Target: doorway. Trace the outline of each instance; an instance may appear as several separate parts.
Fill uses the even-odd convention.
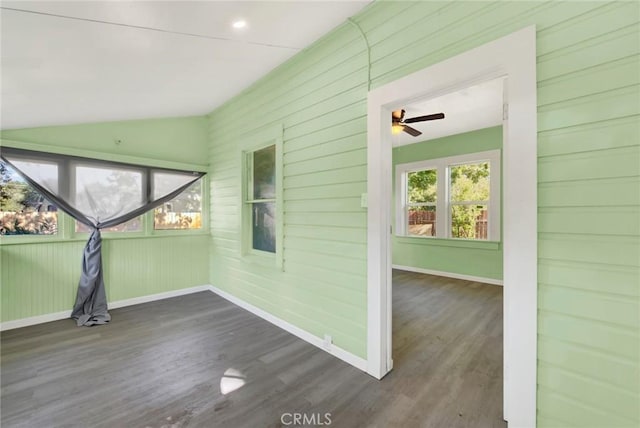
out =
[[[501,153],[503,146],[503,96],[505,81],[501,77],[431,99],[417,100],[393,114],[402,118],[392,130],[393,197],[391,201],[393,221],[392,246],[392,356],[394,363],[394,378],[414,378],[423,390],[438,391],[439,401],[427,403],[433,405],[425,415],[424,424],[454,424],[462,418],[469,418],[478,426],[503,426],[503,307],[501,227]]]
[[[514,426],[535,426],[536,415],[537,307],[537,179],[536,67],[535,27],[527,28],[439,63],[371,91],[368,98],[368,327],[367,372],[380,380],[392,369],[391,240],[391,223],[392,167],[390,118],[393,112],[419,99],[431,99],[497,78],[506,78],[504,140],[502,169],[505,185],[503,189],[504,343],[504,394],[503,399],[504,419]]]

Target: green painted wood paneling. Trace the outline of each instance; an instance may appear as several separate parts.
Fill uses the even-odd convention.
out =
[[[398,237],[395,233],[392,237],[392,264],[438,271],[501,280],[503,267],[503,255],[501,243],[496,243],[495,248],[477,246],[464,248],[461,241],[459,246],[449,246],[440,239],[408,237]],[[400,164],[477,152],[502,149],[503,130],[500,126],[465,133],[393,148],[393,168]],[[394,202],[396,185],[394,172]],[[395,209],[394,211],[394,227],[395,231]]]
[[[207,260],[209,235],[192,235],[187,236],[142,238],[103,239],[103,264],[107,296],[109,302],[208,284]],[[0,246],[1,285],[0,289],[2,304],[1,322],[69,310],[73,307],[79,278],[84,241],[75,241],[29,244],[13,244]]]
[[[158,161],[177,161],[192,164],[206,163],[206,119],[202,117],[191,117],[27,129],[2,131],[2,138],[63,150],[70,154],[90,152],[97,154],[131,156]],[[161,236],[128,238],[115,238],[103,237],[103,263],[108,302],[208,284],[208,266],[209,236],[205,234],[178,235],[172,236],[168,232]],[[80,272],[82,252],[85,242],[81,239],[44,242],[36,236],[37,242],[20,244],[10,243],[12,236],[0,239],[0,272],[1,322],[69,310],[74,304]],[[122,144],[116,145],[114,139],[122,139]]]
[[[537,30],[539,202],[539,322],[538,425],[542,427],[638,426],[640,339],[640,232],[637,219],[640,208],[640,107],[639,98],[640,10],[637,2],[376,2],[354,17],[370,41],[373,88],[535,23]],[[197,163],[208,155],[211,169],[211,241],[206,236],[105,240],[109,299],[126,298],[205,283],[207,267],[211,283],[320,337],[330,333],[337,345],[364,358],[366,351],[366,211],[357,204],[366,187],[366,49],[356,29],[345,23],[208,116],[208,136],[201,118],[140,121],[3,131],[1,137],[75,149]],[[284,126],[284,272],[240,257],[240,169],[237,145],[280,123]],[[2,246],[2,321],[68,309],[75,292],[75,270],[83,242],[70,242]],[[472,266],[489,264],[481,257]]]
[[[101,153],[134,156],[143,158],[197,164],[206,164],[207,150],[206,118],[202,116],[141,120],[71,125],[73,126],[58,126],[0,131],[0,138],[69,149],[73,155],[73,150],[84,150]],[[116,145],[116,140],[122,141]]]
[[[539,239],[540,311],[538,425],[542,427],[636,426],[640,424],[638,376],[640,356],[640,290],[640,240],[637,217],[640,206],[640,170],[638,160],[640,106],[639,97],[640,12],[638,2],[376,2],[353,18],[365,32],[371,46],[371,75],[374,88],[532,24],[537,26],[537,44],[539,151]],[[217,286],[319,336],[331,333],[337,345],[364,358],[366,347],[366,272],[365,267],[366,211],[358,212],[356,202],[366,189],[366,131],[366,49],[356,30],[345,23],[209,115],[209,157],[212,170],[211,281]],[[218,208],[237,205],[240,174],[235,155],[237,144],[275,124],[284,124],[284,249],[285,269],[284,273],[246,262],[236,249],[241,233],[235,211]],[[341,301],[348,301],[355,310],[349,314],[338,308]],[[308,287],[308,294],[297,294],[294,290]],[[274,280],[259,280],[265,274]],[[319,305],[323,311],[309,310]]]

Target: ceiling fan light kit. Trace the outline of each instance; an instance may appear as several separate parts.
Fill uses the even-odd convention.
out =
[[[393,123],[392,126],[392,134],[396,135],[399,134],[404,131],[404,126],[397,123]]]
[[[405,114],[405,110],[404,109],[398,110],[392,112],[392,134],[398,134],[401,132],[405,132],[415,137],[416,137],[422,134],[422,132],[414,128],[407,125],[409,123],[413,123],[427,121],[444,119],[445,117],[444,113],[439,113],[427,115],[404,119]]]

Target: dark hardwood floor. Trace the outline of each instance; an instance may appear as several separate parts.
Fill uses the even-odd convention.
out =
[[[381,382],[209,292],[204,292],[111,311],[114,321],[106,326],[79,329],[71,319],[1,333],[1,427],[166,427],[257,427],[302,426],[281,424],[282,413],[305,413],[326,425],[325,413],[330,413],[331,427],[443,427],[506,427],[502,419],[502,287],[398,271],[394,273],[394,369]]]

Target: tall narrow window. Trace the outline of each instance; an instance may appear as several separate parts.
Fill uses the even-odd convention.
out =
[[[437,169],[427,169],[426,170],[414,171],[407,174],[406,216],[407,220],[407,234],[414,236],[436,236]]]
[[[490,162],[479,162],[450,166],[450,184],[451,238],[478,239],[488,239],[488,220],[490,196]]]
[[[47,200],[27,183],[6,163],[0,161],[0,235],[56,235],[58,230],[58,215],[57,208],[54,204]],[[26,162],[39,170],[42,176],[49,176],[57,181],[57,165],[48,163]]]
[[[247,179],[246,202],[251,207],[251,249],[272,253],[276,253],[276,145],[269,146],[247,154],[248,175]]]

